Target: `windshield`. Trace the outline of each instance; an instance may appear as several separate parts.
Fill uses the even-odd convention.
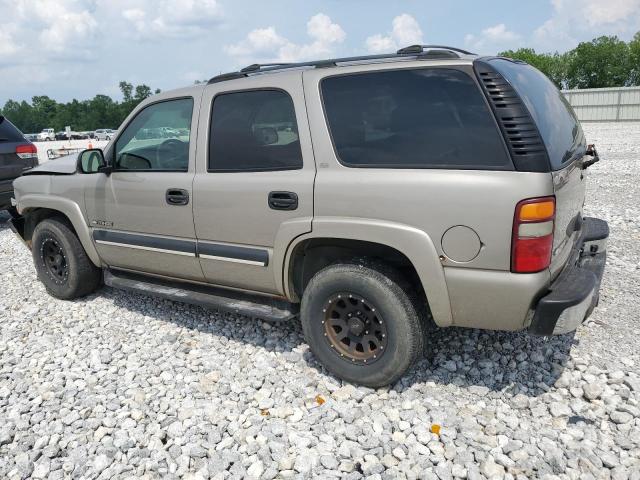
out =
[[[551,81],[537,69],[525,63],[515,62],[505,59],[492,59],[490,63],[515,89],[526,105],[538,128],[548,152],[552,169],[556,170],[566,167],[572,160],[583,157],[586,148],[584,136],[579,122],[573,110],[567,100]]]

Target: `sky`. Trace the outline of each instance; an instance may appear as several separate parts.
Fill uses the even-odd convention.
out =
[[[104,94],[121,99],[118,83],[122,80],[165,90],[187,85],[257,62],[306,60],[390,52],[415,43],[445,44],[489,54],[525,46],[541,51],[564,51],[600,35],[615,35],[627,41],[640,29],[640,0],[484,0],[437,1],[425,0],[114,0],[0,0],[0,107],[9,99],[28,100],[35,95],[47,95],[58,101],[81,100]]]

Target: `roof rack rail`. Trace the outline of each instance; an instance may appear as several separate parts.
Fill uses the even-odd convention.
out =
[[[417,44],[402,48],[397,51],[397,55],[417,55],[422,53],[426,50],[433,50],[438,49],[461,53],[465,55],[474,55],[473,53],[459,48],[440,45],[421,45]]]
[[[401,57],[434,58],[459,58],[456,52],[467,55],[473,55],[472,53],[458,48],[436,45],[413,45],[400,49],[395,53],[359,56],[293,63],[277,62],[276,63],[252,64],[236,72],[225,73],[220,75],[215,76],[209,80],[209,84],[245,77],[254,74],[263,73],[280,70],[298,68],[321,68],[337,66],[337,64],[362,62],[380,60],[392,60]]]
[[[216,83],[229,80],[245,77],[247,76],[246,73],[234,72],[228,72],[230,73],[226,73],[220,74],[211,78],[208,82],[208,84]]]
[[[283,62],[278,62],[274,63],[263,63],[261,64],[255,63],[241,69],[240,72],[245,73],[256,72],[266,67],[283,66],[287,66],[291,65],[291,63]]]

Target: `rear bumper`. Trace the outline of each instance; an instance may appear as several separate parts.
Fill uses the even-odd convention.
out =
[[[599,301],[599,289],[606,262],[606,244],[609,233],[608,222],[594,218],[584,218],[582,239],[577,243],[566,267],[551,285],[548,293],[539,300],[535,308],[529,330],[532,334],[545,336],[563,334],[575,330],[591,313]]]

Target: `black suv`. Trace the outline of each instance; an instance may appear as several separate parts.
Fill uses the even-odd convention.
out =
[[[25,171],[38,165],[37,149],[35,145],[26,139],[22,133],[6,118],[0,115],[0,210],[11,208],[11,199],[13,195],[13,181]]]

